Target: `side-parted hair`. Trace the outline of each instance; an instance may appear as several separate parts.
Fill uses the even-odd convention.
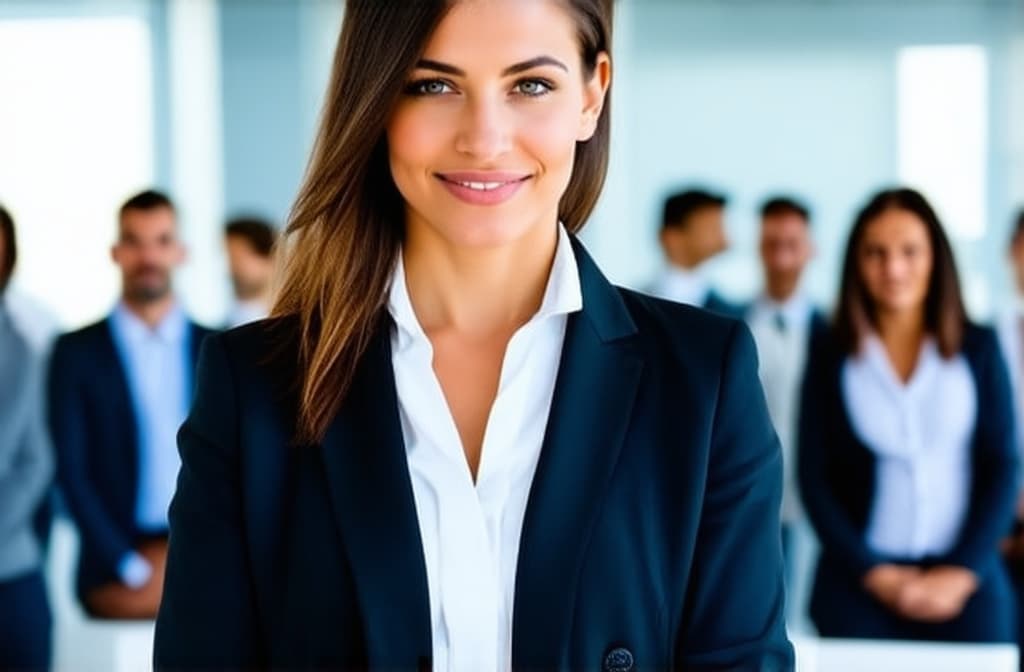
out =
[[[2,256],[0,256],[0,296],[4,293],[13,274],[17,261],[17,242],[15,234],[13,216],[0,204],[0,241],[2,241]]]
[[[867,203],[856,218],[846,247],[836,319],[836,329],[840,344],[848,354],[856,353],[869,332],[877,329],[877,310],[860,273],[858,260],[867,226],[888,210],[903,210],[916,215],[927,229],[933,260],[933,265],[926,295],[924,317],[926,331],[933,336],[943,357],[950,358],[960,351],[967,319],[952,248],[935,211],[920,192],[905,188],[894,188],[879,192]]]
[[[430,37],[453,3],[449,0],[348,0],[316,141],[285,234],[283,283],[272,315],[297,317],[299,334],[299,406],[295,441],[301,444],[318,443],[349,390],[360,360],[375,335],[387,324],[387,290],[404,235],[405,204],[390,174],[386,136],[387,124]],[[592,139],[577,144],[572,178],[559,204],[558,216],[571,233],[581,229],[595,205],[604,183],[609,151],[610,109],[607,100]],[[576,22],[584,74],[588,79],[594,74],[599,53],[610,52],[612,0],[563,0]]]

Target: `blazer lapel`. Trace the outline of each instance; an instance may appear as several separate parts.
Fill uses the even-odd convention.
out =
[[[580,245],[574,241],[583,292],[583,310],[570,318],[543,447],[528,501],[519,550],[513,620],[513,669],[546,668],[563,659],[570,632],[578,580],[589,537],[601,507],[604,492],[612,476],[626,436],[643,365],[632,340],[637,330],[618,291],[605,279]]]
[[[369,666],[391,669],[428,666],[432,648],[429,599],[424,559],[413,492],[401,431],[391,358],[388,330],[384,327],[366,352],[346,401],[325,435],[322,450],[332,504],[343,545],[351,563],[366,637]]]

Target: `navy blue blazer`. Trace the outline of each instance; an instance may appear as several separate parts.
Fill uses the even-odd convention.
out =
[[[109,318],[58,338],[51,359],[48,384],[49,424],[57,458],[59,486],[80,534],[80,546],[76,585],[80,598],[92,588],[117,579],[117,563],[136,546],[135,510],[138,484],[138,432],[126,374],[112,336]],[[191,351],[194,365],[203,339],[211,331],[195,324],[190,324]]]
[[[534,670],[727,669],[790,670],[794,663],[785,628],[779,513],[781,490],[780,452],[757,379],[754,341],[741,323],[611,286],[576,242],[584,309],[570,318],[542,452],[528,502],[519,554],[513,623],[513,668]],[[199,365],[197,399],[178,437],[183,465],[171,511],[171,534],[164,595],[156,627],[156,668],[430,669],[432,643],[426,575],[413,494],[401,431],[390,351],[390,324],[380,330],[363,358],[349,394],[319,447],[288,447],[295,423],[296,320],[285,318],[250,325],[207,339]]]
[[[740,304],[735,304],[726,299],[713,289],[709,290],[702,307],[707,310],[718,314],[724,316],[738,319],[742,319],[744,312],[744,306]]]
[[[873,452],[859,439],[850,421],[841,392],[841,370],[846,357],[831,334],[818,340],[809,358],[804,382],[799,434],[798,463],[800,489],[807,513],[822,543],[820,562],[858,582],[874,565],[899,559],[880,557],[868,547],[864,538],[874,497],[875,459]],[[988,572],[999,565],[998,542],[1011,529],[1017,490],[1017,458],[1014,443],[1014,412],[1009,380],[993,330],[969,324],[961,349],[974,379],[978,396],[978,415],[971,446],[973,475],[968,513],[957,544],[945,558],[930,558],[928,562],[966,567],[983,579]]]

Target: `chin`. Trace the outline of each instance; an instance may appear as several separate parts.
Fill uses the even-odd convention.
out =
[[[532,230],[530,222],[522,218],[521,212],[517,216],[507,212],[504,215],[498,212],[488,213],[473,212],[471,213],[460,213],[449,218],[443,226],[437,226],[435,229],[448,244],[455,247],[482,249],[500,247],[514,243],[520,240]]]

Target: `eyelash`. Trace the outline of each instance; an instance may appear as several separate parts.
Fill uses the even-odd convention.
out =
[[[454,85],[446,80],[434,78],[427,78],[410,82],[404,90],[407,95],[419,97],[430,97],[444,95],[450,92],[429,93],[424,89],[431,84],[440,84],[451,89],[455,89]],[[537,93],[525,93],[518,90],[518,95],[528,98],[539,98],[553,92],[556,88],[552,82],[543,78],[524,78],[515,83],[514,89],[518,89],[525,84],[538,84],[544,89]]]

